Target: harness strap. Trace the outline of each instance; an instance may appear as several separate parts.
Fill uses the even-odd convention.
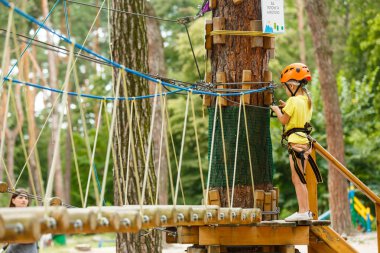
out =
[[[300,181],[304,184],[306,184],[306,180],[304,175],[304,171],[301,171],[301,170],[298,165],[297,158],[297,152],[290,148],[289,147],[289,152],[291,155],[294,165],[295,170],[300,179]]]
[[[316,163],[312,157],[313,156],[309,156],[308,159],[309,163],[312,168],[318,183],[323,183],[323,181],[322,176],[318,167]]]

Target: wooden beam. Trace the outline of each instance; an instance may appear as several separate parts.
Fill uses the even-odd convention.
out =
[[[251,37],[251,47],[254,48],[262,48],[264,45],[264,40],[262,36],[255,36]],[[262,31],[262,21],[260,20],[251,20],[250,23],[250,27],[251,31]]]
[[[183,244],[199,244],[199,227],[191,227],[181,226],[177,228],[177,242]]]
[[[210,10],[211,8],[212,10],[216,8],[217,6],[217,0],[210,0],[209,3]]]
[[[214,17],[213,20],[213,29],[214,31],[219,30],[225,30],[225,20],[227,20],[223,17]],[[226,36],[224,35],[215,35],[213,39],[213,44],[225,44],[226,40]]]
[[[199,227],[199,245],[223,245],[228,246],[261,245],[307,245],[309,241],[309,227],[305,226],[295,227],[273,227],[267,226],[263,227],[253,226],[238,226],[234,227],[228,226],[220,226],[216,227]]]
[[[312,233],[321,240],[325,242],[332,249],[337,252],[352,253],[357,253],[357,252],[352,246],[348,244],[344,238],[343,238],[331,228],[327,226],[311,226],[310,228]]]
[[[272,193],[270,192],[264,192],[264,211],[272,211]],[[271,220],[271,216],[270,214],[267,214],[263,215],[263,220]]]
[[[217,72],[216,75],[216,82],[219,83],[226,83],[226,73],[224,72]],[[228,105],[228,101],[224,98],[223,97],[219,97],[219,102],[222,106],[226,106]],[[225,88],[225,85],[217,85],[218,90],[219,89],[221,89]]]
[[[205,23],[205,49],[208,50],[212,50],[212,46],[213,42],[212,36],[210,35],[213,29],[213,21],[211,20],[206,20]]]
[[[243,70],[242,78],[242,82],[251,82],[252,80],[252,71],[250,70]],[[250,94],[247,94],[243,96],[243,103],[246,104],[250,104]],[[242,88],[246,90],[249,89],[251,89],[251,84],[243,84]]]
[[[314,173],[309,163],[307,161],[306,170],[306,178],[307,184],[306,184],[308,192],[309,207],[311,212],[313,213],[313,218],[314,220],[318,220],[318,200],[317,185],[317,181],[315,177]],[[313,149],[311,156],[314,160],[315,162],[316,160],[316,155],[314,150]]]
[[[244,1],[242,0],[233,0],[234,5],[238,5],[242,3]]]

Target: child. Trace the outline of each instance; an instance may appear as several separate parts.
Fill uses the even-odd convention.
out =
[[[305,174],[306,160],[308,160],[316,176],[318,182],[323,182],[317,166],[310,155],[312,148],[312,144],[308,137],[311,131],[311,127],[309,123],[312,115],[312,105],[310,96],[305,86],[311,79],[310,71],[306,65],[299,63],[294,63],[282,69],[281,76],[281,82],[285,89],[288,98],[287,102],[280,100],[280,106],[270,106],[279,120],[284,126],[283,140],[287,140],[288,146],[289,158],[292,176],[292,181],[294,185],[297,197],[299,207],[299,211],[286,218],[285,221],[289,221],[311,220],[313,216],[309,210],[308,193],[306,185]]]

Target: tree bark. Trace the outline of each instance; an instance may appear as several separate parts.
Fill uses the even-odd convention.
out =
[[[342,115],[340,110],[336,80],[334,76],[332,58],[333,52],[330,46],[331,42],[329,41],[327,32],[328,22],[327,6],[324,0],[305,0],[306,8],[308,15],[316,57],[323,100],[325,120],[326,124],[328,151],[344,165],[344,146],[342,120]],[[329,163],[328,184],[330,195],[330,204],[332,227],[339,233],[351,233],[351,220],[350,209],[347,194],[348,185],[347,181],[337,170],[331,163]]]
[[[154,146],[154,166],[156,170],[156,175],[160,174],[160,177],[156,179],[159,181],[159,195],[158,204],[168,204],[168,166],[167,162],[165,138],[166,132],[166,120],[161,118],[161,109],[162,111],[160,100],[157,100],[156,106],[154,130],[152,130],[156,133],[153,138]],[[166,76],[166,67],[164,57],[164,48],[163,41],[160,30],[160,23],[154,19],[146,19],[147,26],[148,48],[148,60],[149,72],[152,74],[156,74],[162,76]],[[146,14],[152,16],[156,16],[155,12],[151,3],[146,1]],[[156,84],[149,81],[149,90],[150,94],[154,94]],[[163,132],[163,136],[160,135],[162,126],[165,130]],[[161,157],[160,154],[160,144],[161,146]],[[162,145],[161,142],[161,137],[162,139]]]
[[[214,84],[217,81],[216,76],[218,72],[224,72],[226,75],[226,82],[241,82],[243,70],[250,70],[252,73],[252,81],[260,82],[264,82],[264,71],[268,70],[269,56],[269,51],[261,47],[252,48],[251,43],[251,37],[247,36],[225,36],[225,44],[213,44],[211,57],[212,67],[212,80]],[[254,119],[257,112],[247,107],[248,128],[254,129],[250,125],[256,124],[255,134],[255,138],[260,138],[264,136],[261,146],[250,146],[251,156],[254,163],[260,160],[266,160],[263,165],[253,167],[253,171],[255,183],[255,189],[272,190],[272,159],[269,127],[266,129],[260,125],[265,121],[269,121],[269,110],[264,112],[260,118],[263,122],[255,121],[254,123],[248,120]],[[244,1],[239,5],[234,5],[232,1],[228,0],[218,0],[217,7],[213,12],[213,17],[225,18],[225,30],[230,30],[247,31],[251,30],[250,20],[261,20],[261,6],[260,1],[256,0],[250,1]],[[250,175],[250,167],[248,159],[248,153],[246,153],[246,162],[239,163],[238,168],[239,172],[236,177],[236,182],[240,181],[245,183],[236,183],[235,188],[233,207],[253,207],[253,196]],[[213,188],[217,188],[220,193],[222,206],[229,206],[227,190],[226,186],[219,186],[221,179],[225,177],[224,168],[216,167],[220,160],[224,158],[223,154],[218,154],[219,160],[214,153],[213,157],[209,158],[212,164],[211,183]],[[255,93],[251,95],[250,105],[264,106],[263,93]],[[234,159],[235,149],[235,144],[227,142],[225,145],[228,159]],[[239,105],[239,98],[235,98],[229,97],[228,106],[223,107],[223,112]],[[232,128],[224,127],[224,136],[235,136],[234,141],[236,138],[236,131],[237,127],[233,126]],[[230,194],[231,197],[232,176],[233,166],[228,167]],[[241,117],[240,127],[245,132],[244,122],[244,116]],[[220,131],[214,138],[217,141],[223,139]],[[210,113],[209,125],[213,123],[214,113]],[[263,83],[252,86],[254,89],[264,87]],[[244,133],[239,143],[246,143],[246,138]],[[255,155],[262,150],[265,157]],[[254,134],[253,130],[248,129],[251,138]],[[214,143],[214,147],[223,145],[220,141],[218,143]],[[262,175],[261,180],[256,176],[258,172]],[[212,131],[209,129],[209,138],[211,138]],[[235,103],[230,101],[235,99]],[[238,114],[238,110],[235,110],[236,114]],[[216,129],[220,128],[217,124]],[[209,143],[209,151],[211,146]],[[222,153],[219,149],[218,153]],[[218,178],[220,180],[212,180]],[[238,152],[239,155],[243,154]]]
[[[300,62],[305,63],[306,63],[306,51],[305,40],[304,31],[305,33],[304,24],[304,11],[303,0],[296,0],[297,13],[298,25],[299,42],[300,58]]]
[[[58,110],[54,110],[51,116],[51,137],[48,148],[48,167],[51,168],[54,149],[58,128],[59,115]],[[56,164],[52,165],[56,167],[54,181],[54,188],[56,196],[64,198],[64,188],[62,170],[60,153],[58,153],[56,159]],[[51,88],[57,88],[58,78],[55,53],[48,50],[47,54],[48,56],[49,83]],[[48,0],[41,0],[41,7],[44,18],[47,16],[49,11],[48,4]],[[51,104],[52,106],[57,98],[57,93],[51,92]],[[47,43],[54,44],[50,33],[47,33],[46,36]],[[45,22],[47,26],[51,27],[51,23],[49,19]]]
[[[117,105],[117,122],[114,137],[114,145],[117,159],[121,153],[121,161],[115,162],[114,189],[114,199],[115,205],[123,205],[125,201],[129,204],[139,204],[138,192],[141,192],[144,175],[145,165],[145,158],[143,150],[147,148],[150,121],[151,107],[148,99],[136,100],[136,105],[139,115],[139,119],[133,118],[133,126],[137,126],[136,120],[139,120],[143,142],[143,148],[141,148],[138,131],[137,127],[129,128],[128,121],[128,102],[119,102]],[[112,27],[111,38],[113,59],[117,62],[131,69],[146,73],[148,69],[146,26],[144,18],[136,16],[133,16],[118,12],[114,12],[111,21]],[[118,234],[116,246],[117,252],[160,252],[161,248],[161,242],[159,233],[154,229],[151,233],[144,236],[137,234]],[[116,83],[121,70],[114,68],[114,75],[115,79],[114,86],[115,91],[120,84],[119,96],[139,96],[149,94],[149,89],[147,81],[135,75],[129,74],[124,72],[127,91],[123,88],[123,79],[120,83]],[[144,13],[144,1],[134,0],[112,0],[112,8],[137,13]],[[149,163],[149,182],[150,188],[146,191],[144,204],[153,204],[154,189],[156,184],[153,162],[150,158]],[[119,195],[118,184],[122,190],[126,188],[125,182],[122,181],[121,174],[126,172],[128,166],[131,172],[129,173],[127,199],[124,199],[124,194]],[[128,151],[129,147],[129,131],[132,130],[133,145],[130,150],[136,152],[136,167],[131,159],[129,164],[127,164]]]

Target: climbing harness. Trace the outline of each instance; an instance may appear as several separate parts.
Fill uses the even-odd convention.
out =
[[[283,131],[281,143],[282,145],[287,147],[288,151],[292,158],[294,165],[295,170],[300,179],[303,184],[306,184],[305,174],[306,176],[305,167],[305,160],[309,160],[308,161],[314,173],[318,183],[322,183],[323,181],[321,174],[317,165],[312,156],[310,156],[312,148],[313,140],[310,134],[312,131],[312,126],[308,121],[303,128],[294,128],[287,131]],[[288,137],[292,134],[294,134],[305,137],[297,133],[305,133],[307,138],[309,142],[308,144],[294,144],[290,143],[284,144],[288,141]],[[301,161],[302,167],[302,171],[298,164],[297,157]]]

